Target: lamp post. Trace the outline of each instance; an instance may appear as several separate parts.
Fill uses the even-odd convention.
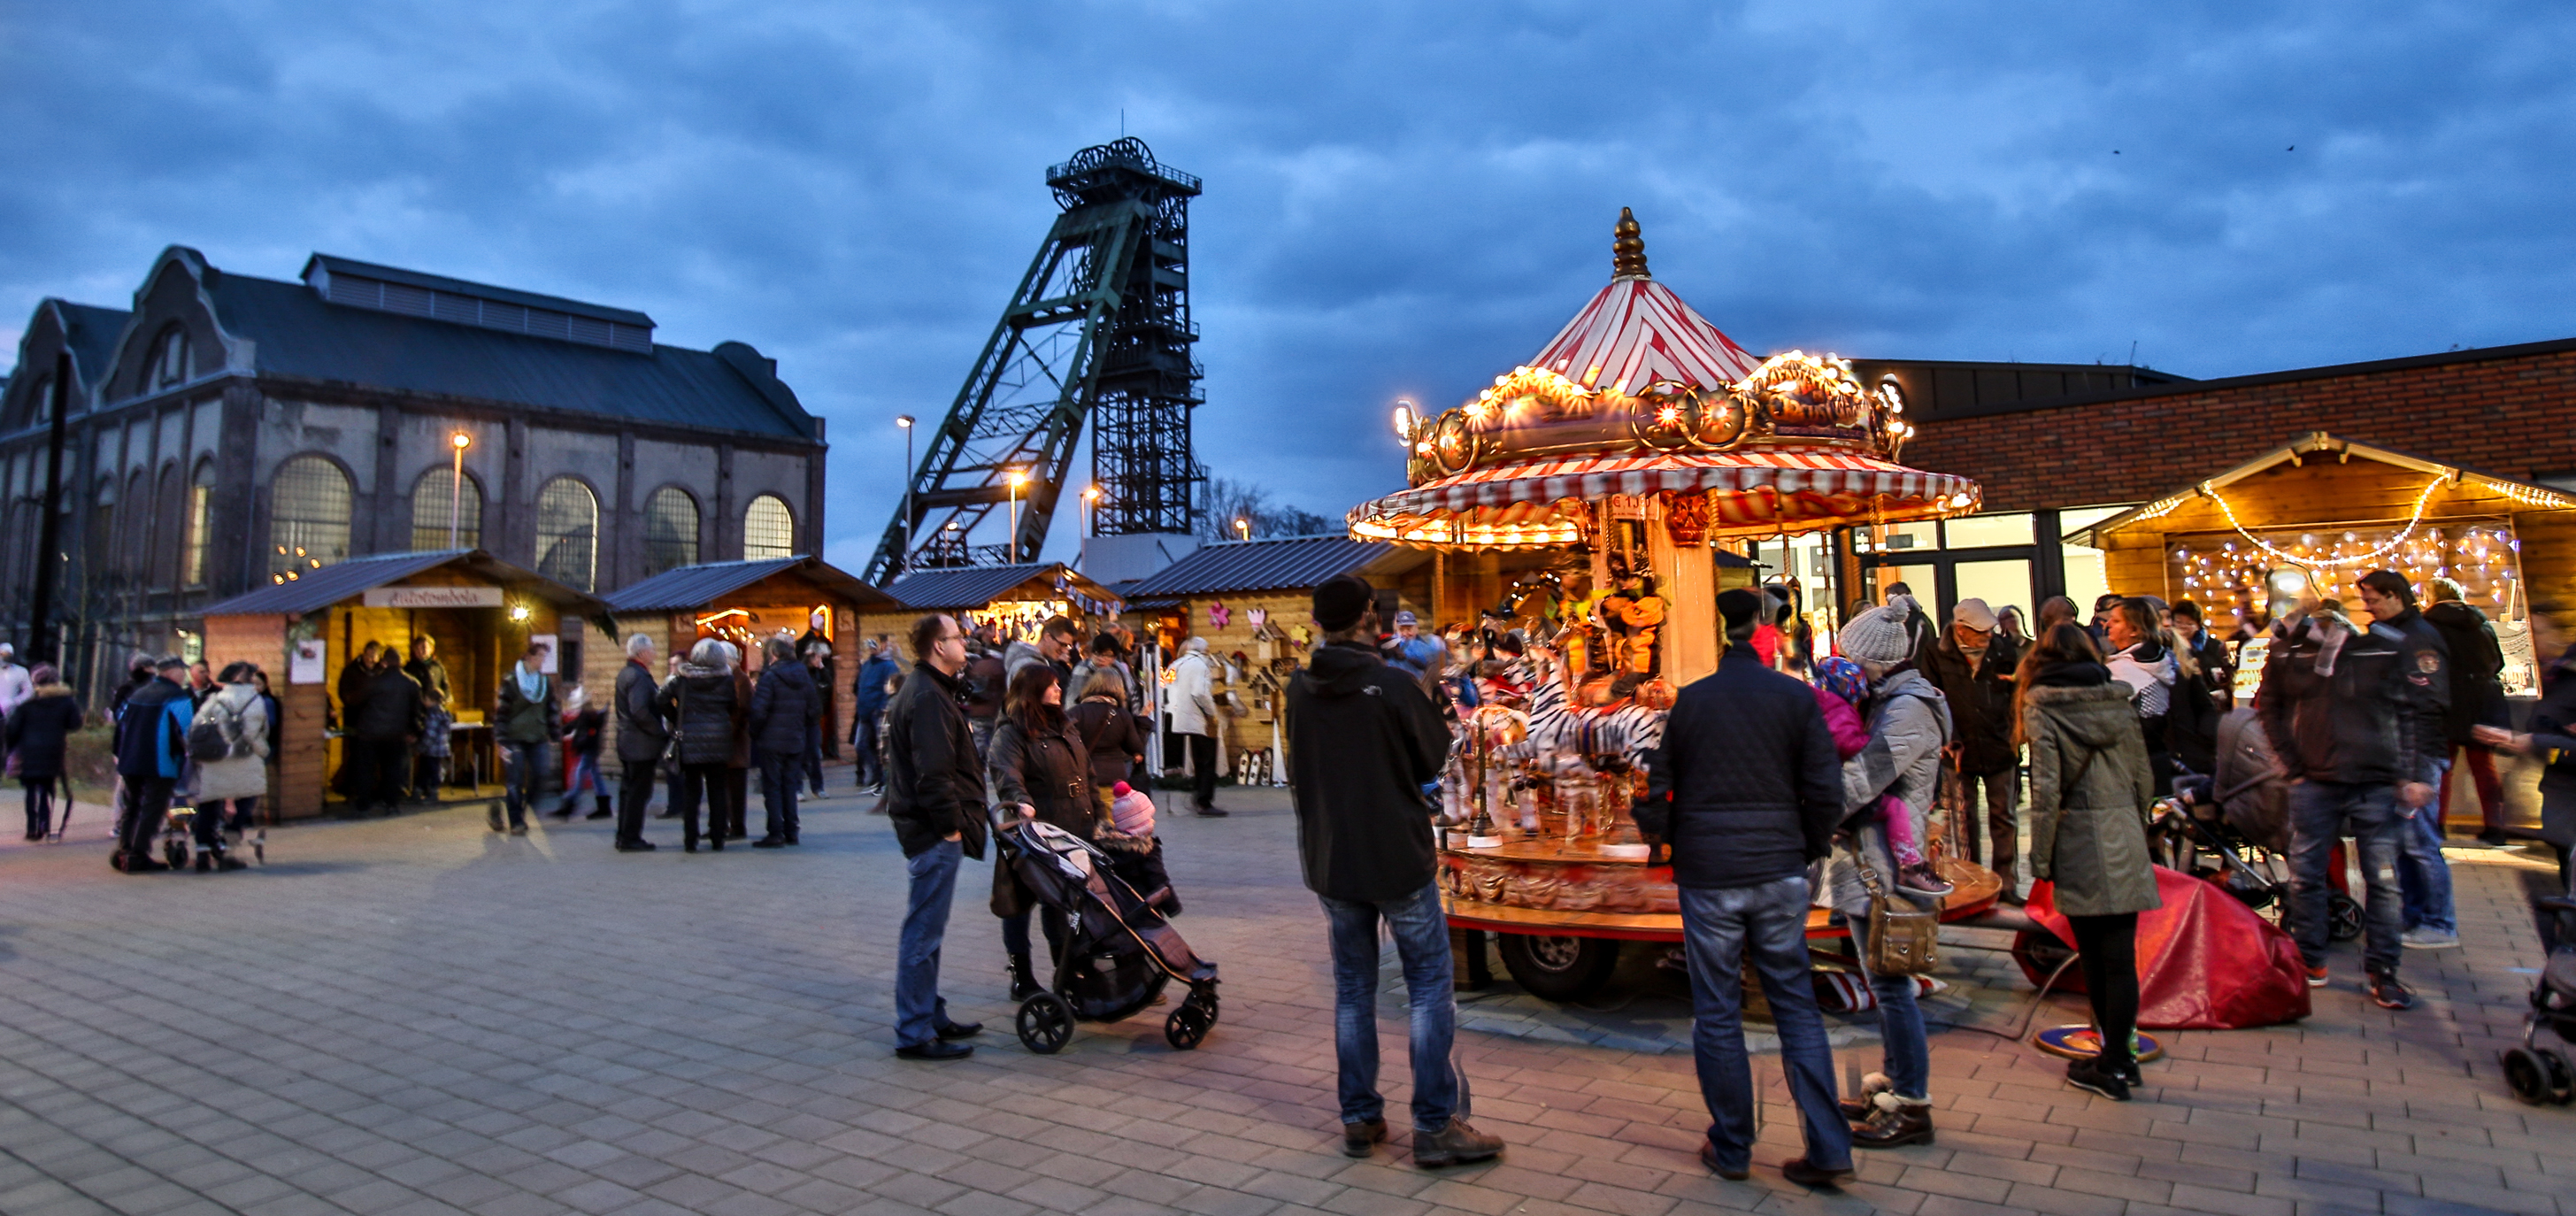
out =
[[[907,560],[913,544],[916,521],[913,512],[913,486],[914,416],[900,414],[895,421],[897,426],[904,431],[906,446],[904,505],[904,525],[905,537],[904,556]]]
[[[1010,562],[1016,563],[1018,559],[1017,544],[1017,505],[1020,488],[1027,480],[1026,471],[1014,469],[1009,475],[1010,495],[1010,530],[1008,541],[1007,554]]]
[[[1234,522],[1240,539],[1248,542],[1249,536],[1250,522],[1248,518],[1238,517]]]
[[[466,450],[473,442],[469,433],[459,430],[451,435],[454,463],[452,484],[451,517],[448,539],[448,548],[452,550],[458,547],[460,532],[461,509],[462,461]]]
[[[1097,484],[1086,487],[1083,496],[1089,518],[1086,522],[1086,534],[1096,537],[1096,508],[1103,493]]]

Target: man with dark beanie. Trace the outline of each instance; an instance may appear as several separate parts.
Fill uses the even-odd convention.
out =
[[[1851,1175],[1851,1130],[1839,1110],[1831,1050],[1810,983],[1805,931],[1810,897],[1808,863],[1826,856],[1843,808],[1840,762],[1815,696],[1803,682],[1768,669],[1749,645],[1765,605],[1760,593],[1736,587],[1716,596],[1729,642],[1716,671],[1682,689],[1668,717],[1661,749],[1649,754],[1650,788],[1633,809],[1639,828],[1670,847],[1681,904],[1694,1005],[1693,1046],[1698,1076],[1713,1121],[1701,1150],[1702,1163],[1730,1181],[1749,1177],[1754,1136],[1752,1084],[1742,1029],[1741,967],[1748,953],[1773,1010],[1786,1078],[1804,1128],[1806,1155],[1783,1164],[1784,1178],[1809,1187],[1829,1186]]]
[[[1339,574],[1313,592],[1313,617],[1322,634],[1308,664],[1288,685],[1284,716],[1303,876],[1326,912],[1336,984],[1335,1030],[1345,1154],[1365,1158],[1388,1135],[1377,1080],[1378,925],[1383,919],[1397,946],[1409,994],[1414,1163],[1426,1167],[1485,1160],[1499,1154],[1502,1142],[1470,1126],[1468,1081],[1453,1054],[1455,1014],[1453,961],[1436,876],[1430,806],[1420,792],[1445,763],[1450,737],[1421,683],[1379,659],[1374,589],[1363,578]]]

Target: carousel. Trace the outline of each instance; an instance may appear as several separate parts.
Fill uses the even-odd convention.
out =
[[[1969,512],[1979,500],[1974,482],[1897,463],[1910,429],[1896,384],[1862,385],[1843,360],[1796,351],[1757,361],[1649,274],[1638,223],[1623,209],[1614,237],[1614,277],[1539,354],[1459,406],[1427,419],[1399,407],[1395,427],[1409,450],[1408,488],[1354,508],[1346,518],[1352,536],[1429,550],[1439,557],[1434,616],[1478,624],[1470,637],[1483,703],[1465,716],[1442,789],[1441,880],[1453,929],[1496,932],[1507,969],[1529,991],[1560,1000],[1579,998],[1608,981],[1623,942],[1681,942],[1678,890],[1629,815],[1677,688],[1713,671],[1724,643],[1714,595],[1731,577],[1750,578],[1741,543],[1856,525],[1881,526]],[[2001,893],[1996,875],[1950,857],[1938,862],[1956,888],[1941,913],[1951,920],[1987,910]],[[1820,908],[1810,915],[1810,937],[1844,936]]]

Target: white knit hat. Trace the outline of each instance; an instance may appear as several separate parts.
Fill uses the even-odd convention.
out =
[[[1844,654],[1858,663],[1887,665],[1911,659],[1914,651],[1913,639],[1907,627],[1907,613],[1904,605],[1892,602],[1888,605],[1864,611],[1845,623],[1837,640]]]

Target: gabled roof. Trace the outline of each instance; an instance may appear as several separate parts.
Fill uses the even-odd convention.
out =
[[[899,603],[893,597],[812,556],[794,556],[785,558],[701,564],[672,569],[606,595],[609,610],[617,613],[690,610],[708,606],[750,585],[782,573],[796,572],[822,589],[861,610],[891,607]]]
[[[1024,587],[1051,595],[1070,588],[1091,601],[1115,600],[1117,595],[1059,562],[926,570],[907,575],[883,589],[906,607],[930,611],[979,609]]]
[[[1353,540],[1339,535],[1205,544],[1166,568],[1144,578],[1121,585],[1120,591],[1131,600],[1249,591],[1311,588],[1339,574],[1361,570],[1392,547],[1385,544]]]
[[[1654,381],[1670,379],[1709,389],[1732,384],[1755,372],[1761,364],[1663,284],[1642,276],[1618,278],[1606,285],[1529,363],[1591,387],[1633,396]]]
[[[308,613],[439,566],[457,564],[495,583],[530,591],[560,606],[588,615],[606,607],[599,599],[522,568],[501,561],[484,551],[477,549],[384,554],[350,559],[306,572],[300,579],[259,588],[209,606],[202,617]]]
[[[74,360],[76,377],[82,386],[93,388],[103,380],[114,357],[117,342],[131,320],[131,312],[55,299],[47,302],[57,310],[67,331],[67,345]]]
[[[2101,549],[2103,539],[2130,526],[2163,518],[2198,496],[2216,491],[2284,463],[2297,464],[2310,456],[2327,456],[2339,461],[2359,458],[2451,479],[2455,484],[2468,483],[2534,510],[2576,510],[2576,498],[2560,491],[2344,439],[2318,430],[2218,474],[2175,490],[2139,507],[2108,518],[2066,536],[2066,543]]]

